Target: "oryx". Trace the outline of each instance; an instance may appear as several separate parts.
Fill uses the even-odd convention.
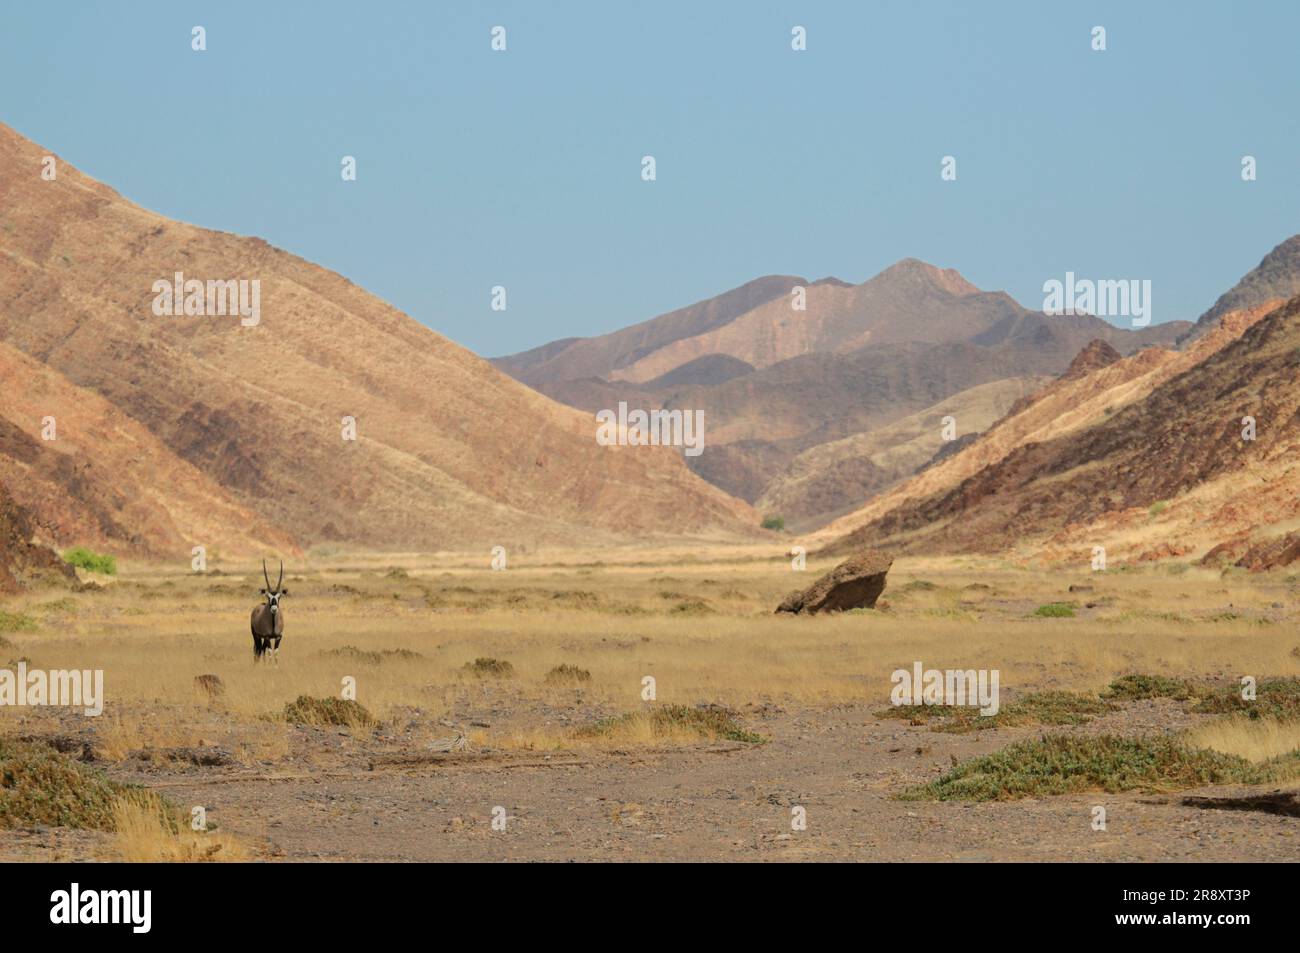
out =
[[[280,589],[283,578],[283,564],[281,560],[279,577],[274,588],[270,585],[265,563],[263,559],[263,570],[266,587],[259,591],[266,601],[253,609],[251,616],[251,630],[253,639],[255,661],[261,659],[269,651],[272,660],[278,662],[278,652],[284,628],[283,613],[279,605],[280,599],[288,594],[288,589]]]

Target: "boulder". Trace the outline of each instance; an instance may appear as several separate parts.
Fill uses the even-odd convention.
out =
[[[1249,546],[1241,557],[1236,561],[1235,566],[1254,572],[1259,572],[1286,567],[1300,559],[1300,532],[1291,532],[1284,535],[1257,542]]]
[[[776,613],[813,614],[820,612],[834,612],[857,608],[873,608],[885,587],[887,573],[892,564],[892,557],[876,550],[866,550],[852,556],[821,577],[805,590],[791,592],[776,610]]]

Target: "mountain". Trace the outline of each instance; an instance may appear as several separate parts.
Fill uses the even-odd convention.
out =
[[[694,471],[732,495],[768,509],[777,507],[789,526],[803,528],[862,505],[864,497],[907,475],[900,461],[924,463],[939,447],[916,461],[919,443],[899,452],[887,468],[868,461],[891,450],[890,438],[909,444],[915,435],[907,425],[881,430],[968,390],[997,382],[1059,374],[1090,340],[1103,339],[1125,355],[1145,346],[1171,343],[1189,324],[1182,322],[1129,331],[1088,315],[1050,316],[1024,309],[1003,292],[983,292],[955,271],[907,258],[857,286],[833,278],[811,283],[791,276],[769,276],[690,307],[603,337],[563,341],[494,362],[551,397],[592,413],[619,406],[704,410],[707,435],[707,452],[688,461]],[[856,437],[866,455],[850,463],[843,446],[813,454],[815,448]],[[792,289],[804,287],[806,311],[794,310]],[[823,465],[831,469],[822,477],[809,470]],[[961,431],[969,436],[976,417]]]
[[[643,356],[677,341],[706,333],[769,301],[788,295],[792,286],[806,284],[805,279],[788,276],[765,276],[720,295],[603,336],[582,339],[572,338],[554,342],[516,355],[494,359],[496,366],[517,379],[543,391],[548,382],[594,377],[603,378],[635,362]]]
[[[214,534],[235,549],[305,547],[329,542],[372,548],[506,548],[547,542],[594,543],[643,534],[723,536],[748,531],[757,521],[754,511],[692,475],[677,448],[599,446],[592,417],[548,400],[338,275],[253,238],[199,228],[148,212],[60,160],[53,182],[40,177],[45,149],[0,125],[0,337],[10,368],[44,388],[7,418],[4,472],[39,520],[67,536],[96,533],[127,548],[184,555]],[[168,314],[161,293],[177,273],[199,282],[246,281],[249,326],[236,314]],[[34,449],[30,440],[44,416],[56,416],[60,439]],[[182,297],[205,311],[214,286],[199,284],[200,295]],[[25,388],[12,383],[5,407]]]
[[[805,310],[795,310],[790,282],[783,293],[714,328],[672,341],[613,371],[610,378],[639,384],[662,376],[685,363],[709,355],[727,355],[759,369],[810,353],[849,353],[865,346],[913,342],[933,343],[969,339],[1021,310],[1008,295],[982,293],[956,272],[937,268],[914,259],[905,259],[858,286],[836,281],[805,286]]]
[[[1200,317],[1185,338],[1190,339],[1205,333],[1217,325],[1221,317],[1229,312],[1255,308],[1267,301],[1275,299],[1288,299],[1300,293],[1300,234],[1284,240],[1268,253],[1256,268],[1246,274],[1230,289],[1218,298],[1215,304]]]
[[[1295,527],[1300,513],[1300,299],[1223,314],[1219,326],[1184,352],[1151,350],[1059,380],[956,455],[871,502],[864,509],[826,528],[821,536],[834,538],[827,551],[845,553],[865,544],[926,552],[1013,552],[1087,565],[1092,546],[1105,546],[1109,556],[1142,559],[1199,555],[1222,543],[1270,539]],[[1247,416],[1255,420],[1255,439],[1242,439]]]
[[[981,385],[958,392],[924,410],[876,428],[817,445],[797,455],[787,468],[767,485],[755,507],[764,514],[792,514],[793,519],[786,519],[786,528],[798,532],[820,526],[843,514],[846,499],[854,507],[929,465],[951,445],[944,437],[945,418],[952,418],[954,432],[951,443],[979,434],[1005,415],[1015,403],[1049,383],[1050,377],[1016,377]]]
[[[227,490],[172,452],[143,425],[91,390],[77,387],[57,371],[0,342],[0,481],[7,484],[42,536],[60,545],[84,544],[103,549],[161,557],[169,555],[189,561],[192,545],[203,544],[211,553],[250,555],[266,548],[292,554],[298,550],[293,538],[237,502]]]
[[[33,541],[34,530],[29,514],[13,500],[4,484],[0,482],[0,593],[13,593],[38,580],[72,581],[76,577],[72,568],[48,548]]]

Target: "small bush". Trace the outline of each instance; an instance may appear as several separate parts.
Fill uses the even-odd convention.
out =
[[[22,613],[10,613],[0,610],[0,633],[7,632],[19,632],[34,631],[38,628],[36,620]]]
[[[508,661],[487,657],[480,657],[465,665],[463,669],[478,677],[485,677],[508,678],[513,677],[514,673],[513,665]]]
[[[68,757],[45,745],[0,738],[0,829],[43,825],[109,831],[113,830],[113,807],[118,798],[141,790],[111,781],[98,771]]]
[[[963,733],[1029,724],[1064,725],[1078,725],[1086,723],[1095,716],[1114,710],[1112,705],[1091,695],[1052,690],[1027,694],[1017,701],[1003,705],[996,715],[981,715],[977,706],[927,705],[912,705],[892,706],[876,713],[877,717],[905,719],[915,726],[930,723],[932,732]]]
[[[763,519],[761,525],[763,529],[771,530],[779,532],[784,530],[785,524],[783,517],[779,516],[768,516]]]
[[[362,650],[352,645],[347,645],[319,653],[327,657],[337,657],[350,659],[361,663],[378,664],[389,659],[412,660],[425,657],[420,653],[406,649]]]
[[[682,705],[663,705],[648,712],[632,712],[604,719],[577,732],[578,737],[614,737],[640,734],[642,729],[648,729],[649,734],[656,738],[670,738],[680,734],[694,735],[703,740],[727,740],[755,744],[765,743],[767,739],[742,727],[736,720],[735,713],[728,709],[712,705],[693,707]]]
[[[74,547],[61,554],[64,561],[76,567],[92,572],[108,575],[117,575],[116,557],[106,554],[97,554],[84,547]]]
[[[1123,676],[1113,681],[1103,693],[1103,697],[1120,699],[1135,700],[1155,698],[1171,698],[1177,700],[1184,700],[1198,696],[1198,688],[1188,680],[1157,675],[1134,674]]]
[[[1074,606],[1069,603],[1051,603],[1039,606],[1033,613],[1034,616],[1048,618],[1071,618],[1075,616]]]
[[[1271,678],[1258,682],[1256,689],[1256,700],[1250,701],[1241,698],[1241,685],[1233,685],[1205,696],[1192,710],[1199,713],[1226,713],[1243,712],[1250,718],[1270,717],[1279,720],[1300,719],[1300,677]]]
[[[577,666],[565,663],[551,669],[545,677],[545,683],[552,685],[564,685],[585,683],[591,680],[591,672]]]
[[[286,705],[281,715],[283,720],[293,724],[313,726],[323,726],[368,727],[376,723],[370,712],[356,701],[332,697],[319,698],[301,695],[293,702]]]
[[[1151,517],[1156,517],[1165,511],[1168,507],[1168,503],[1164,501],[1158,501],[1150,505],[1148,512]]]
[[[710,604],[702,600],[694,599],[690,599],[679,602],[670,609],[670,614],[694,616],[714,614],[714,610]]]

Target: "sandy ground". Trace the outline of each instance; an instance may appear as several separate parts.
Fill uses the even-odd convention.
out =
[[[155,787],[183,806],[203,805],[211,822],[257,846],[268,859],[283,861],[718,861],[1300,861],[1300,818],[1249,810],[1208,809],[1184,803],[1187,798],[1255,797],[1280,788],[1211,787],[1174,794],[1093,794],[985,803],[900,801],[892,797],[909,785],[933,779],[952,763],[1036,734],[1036,729],[1002,729],[964,735],[943,733],[876,716],[866,707],[846,706],[827,712],[768,711],[750,714],[744,722],[772,740],[762,745],[731,743],[612,752],[415,752],[384,731],[361,745],[341,729],[301,729],[303,747],[312,753],[262,770],[246,766],[165,768],[132,762],[110,768],[111,776]],[[95,853],[97,834],[49,830],[0,833],[0,860],[72,859]],[[1180,720],[1170,704],[1136,703],[1074,731],[1138,732]],[[1107,831],[1092,830],[1093,807],[1107,811]],[[806,831],[791,830],[794,807],[806,809]],[[505,830],[493,830],[493,811],[504,807]]]

